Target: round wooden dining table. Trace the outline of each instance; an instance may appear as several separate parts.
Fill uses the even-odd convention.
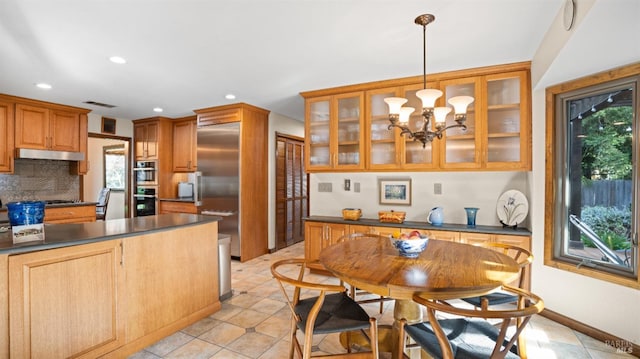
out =
[[[462,243],[430,239],[424,251],[416,258],[402,257],[392,245],[389,238],[376,235],[368,235],[335,244],[323,249],[319,259],[326,269],[341,280],[363,290],[395,299],[394,315],[395,321],[392,328],[391,343],[381,343],[381,348],[388,347],[395,357],[396,351],[391,349],[396,347],[398,342],[397,332],[399,319],[405,318],[409,323],[422,322],[422,308],[412,300],[413,294],[418,293],[425,297],[444,300],[477,296],[486,294],[496,290],[503,284],[509,283],[518,278],[519,268],[515,260],[505,254],[489,249]],[[389,335],[380,334],[380,338],[388,342]]]

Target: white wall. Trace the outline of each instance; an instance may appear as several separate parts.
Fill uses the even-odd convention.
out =
[[[444,207],[444,223],[466,224],[466,215],[463,207],[478,207],[476,225],[500,225],[496,209],[497,200],[503,192],[512,189],[520,190],[528,197],[527,172],[484,172],[480,173],[458,172],[409,172],[397,173],[317,173],[310,176],[310,215],[340,216],[343,208],[361,208],[363,218],[378,218],[378,210],[391,210],[407,212],[405,220],[426,222],[427,215],[430,209],[437,206]],[[378,178],[411,178],[412,194],[411,206],[393,205],[379,205]],[[318,183],[332,183],[332,192],[318,192]],[[442,184],[442,195],[434,195],[434,183]],[[343,187],[345,178],[351,180],[351,191],[345,191]],[[354,183],[360,183],[360,193],[354,192]],[[519,226],[528,227],[528,218]]]
[[[99,192],[103,185],[103,168],[102,147],[122,143],[124,141],[90,137],[88,141],[88,158],[90,162],[90,168],[87,174],[83,176],[83,197],[85,201],[97,201]],[[111,191],[106,219],[124,218],[125,193]],[[120,119],[116,119],[116,136],[133,138],[133,124],[130,120]],[[101,133],[101,128],[102,116],[94,113],[89,113],[88,118],[88,131],[91,133]]]
[[[126,119],[116,119],[116,136],[128,137],[133,138],[133,121]],[[93,133],[101,133],[102,116],[100,114],[92,112],[88,114],[88,132]]]
[[[269,116],[268,145],[268,175],[269,181],[268,186],[269,190],[268,203],[268,248],[275,249],[275,193],[276,175],[275,171],[276,155],[276,132],[300,137],[304,137],[304,123],[276,113],[271,112]]]
[[[123,141],[108,139],[90,137],[88,143],[89,149],[88,158],[90,162],[90,169],[87,174],[83,176],[83,183],[84,201],[90,201],[97,202],[99,193],[104,185],[103,163],[102,150],[103,146],[108,146],[122,144]],[[106,219],[124,218],[124,202],[125,204],[124,192],[120,191],[111,191],[107,211]]]
[[[549,267],[543,264],[544,253],[545,139],[545,88],[549,86],[619,66],[640,61],[640,48],[637,39],[640,34],[640,0],[577,0],[578,24],[567,34],[562,28],[561,17],[556,18],[532,63],[532,78],[534,82],[533,100],[533,171],[531,175],[531,217],[532,223],[534,260],[532,272],[532,290],[543,297],[547,308],[576,320],[635,343],[640,343],[640,291],[588,277]],[[558,38],[567,43],[561,49],[557,45]]]

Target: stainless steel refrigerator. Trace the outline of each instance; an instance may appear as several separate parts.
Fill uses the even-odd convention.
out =
[[[239,259],[241,254],[240,247],[239,215],[240,167],[240,122],[205,126],[197,128],[197,155],[198,171],[202,173],[198,189],[201,194],[199,210],[202,214],[219,215],[224,219],[219,222],[219,233],[229,234],[231,238],[230,247],[231,258]]]

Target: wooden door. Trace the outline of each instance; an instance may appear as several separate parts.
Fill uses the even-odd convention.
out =
[[[308,216],[308,178],[305,172],[304,153],[304,140],[298,137],[276,134],[276,251],[304,240],[304,225],[302,218]]]
[[[18,148],[43,149],[48,149],[49,145],[48,141],[49,137],[49,109],[29,105],[17,104],[15,111],[15,124],[16,128],[15,145]]]
[[[76,112],[61,111],[57,110],[51,110],[50,127],[50,149],[55,150],[76,152],[80,151],[80,114]]]
[[[13,109],[14,105],[10,102],[0,101],[0,139],[3,139],[0,143],[0,172],[13,173],[13,161],[14,139],[14,124]]]
[[[324,246],[322,242],[326,240],[325,228],[326,224],[322,222],[306,222],[305,225],[306,229],[305,230],[306,235],[305,248],[305,258],[309,265],[314,262],[318,263],[320,252]],[[315,266],[321,268],[320,264]]]
[[[197,169],[196,160],[197,157],[196,122],[195,118],[190,120],[175,122],[173,125],[173,172],[189,172]]]

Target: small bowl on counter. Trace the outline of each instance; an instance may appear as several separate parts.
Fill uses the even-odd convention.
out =
[[[412,236],[408,238],[394,238],[394,235],[390,236],[390,240],[393,247],[397,249],[400,256],[410,258],[414,258],[419,257],[420,253],[424,251],[428,243],[428,236],[422,234],[418,236]]]

